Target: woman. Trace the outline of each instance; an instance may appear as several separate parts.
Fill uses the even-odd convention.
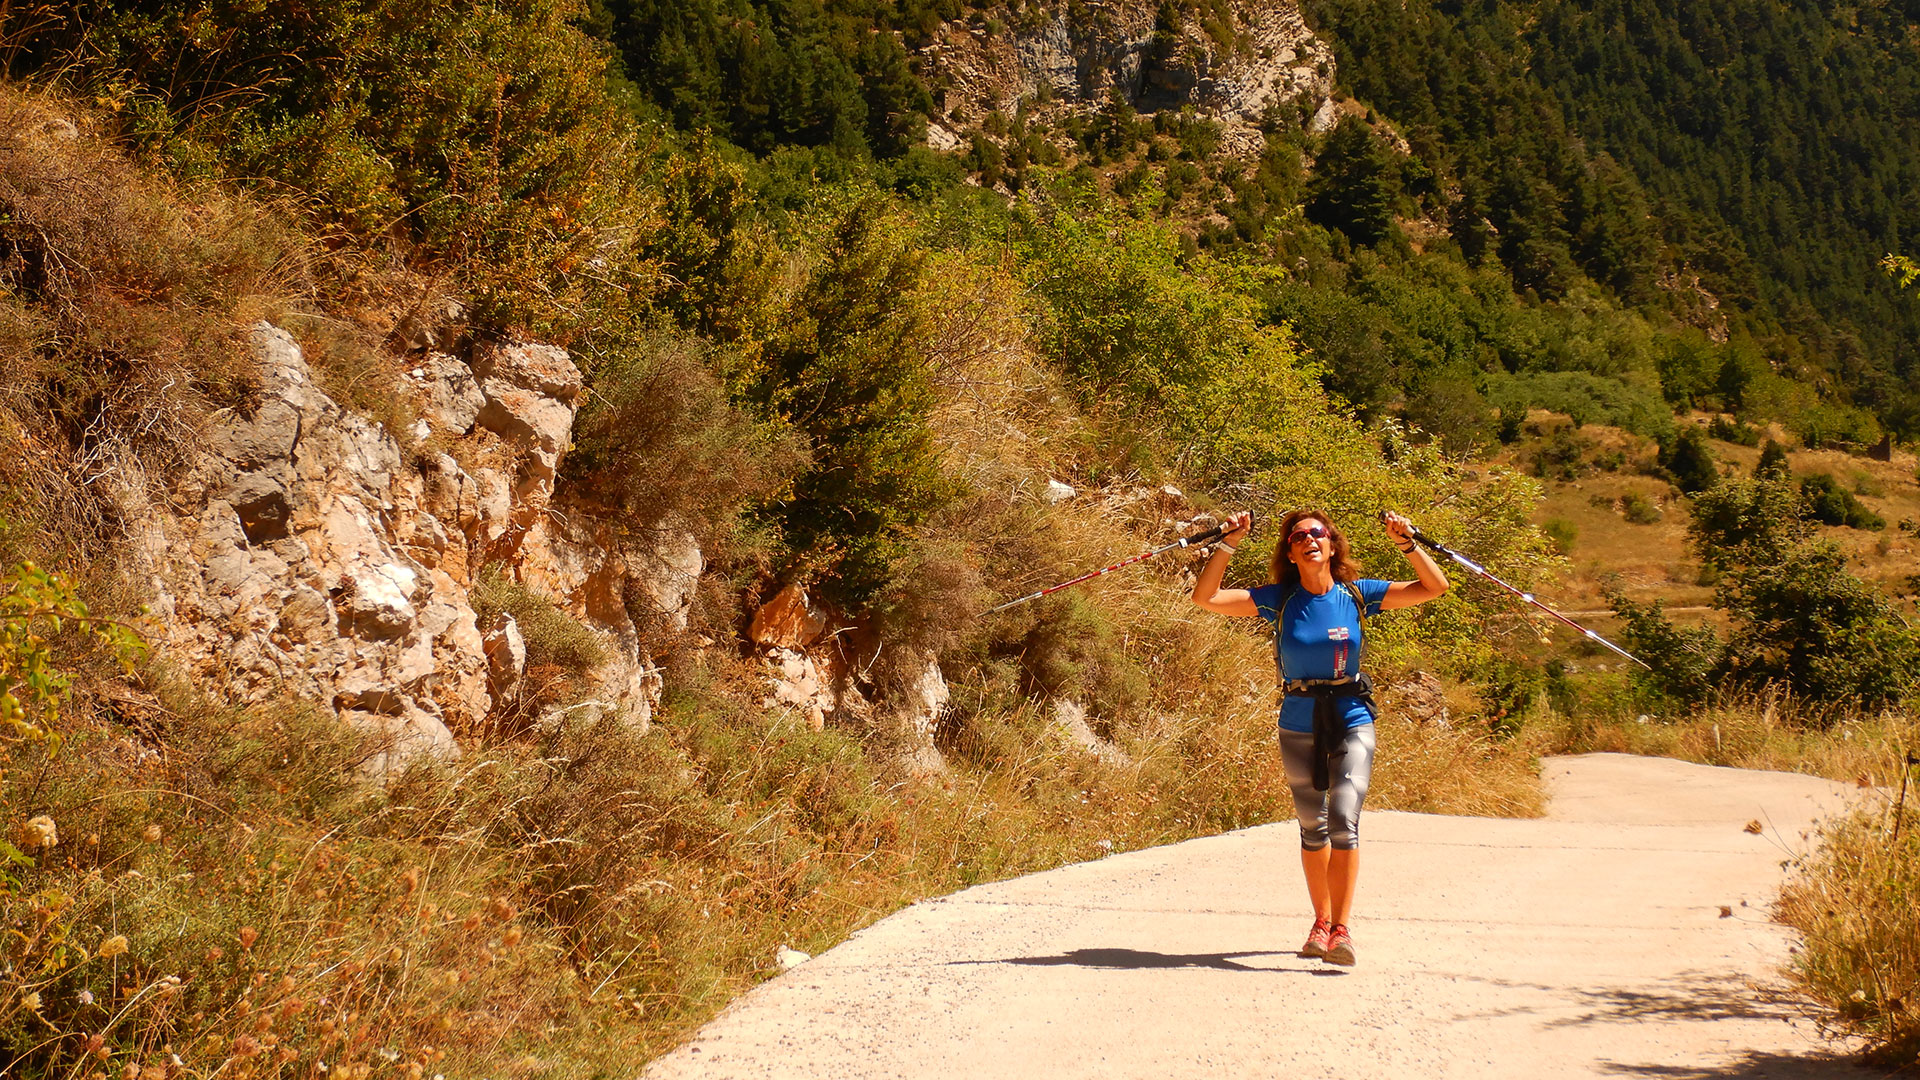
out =
[[[1284,694],[1278,720],[1282,758],[1301,830],[1301,859],[1316,920],[1299,954],[1351,966],[1356,958],[1348,925],[1358,869],[1358,819],[1368,786],[1375,744],[1371,683],[1360,670],[1364,615],[1411,606],[1441,596],[1450,584],[1436,563],[1411,539],[1411,522],[1396,512],[1383,515],[1386,534],[1411,562],[1417,580],[1392,582],[1360,578],[1345,537],[1321,511],[1296,510],[1284,516],[1271,565],[1271,583],[1249,590],[1219,588],[1230,557],[1251,528],[1251,513],[1238,512],[1227,519],[1226,530],[1198,576],[1192,600],[1199,606],[1225,615],[1262,617],[1276,625],[1276,655]]]

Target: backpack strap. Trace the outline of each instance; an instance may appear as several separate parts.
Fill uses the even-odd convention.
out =
[[[1356,643],[1353,670],[1358,673],[1361,669],[1364,650],[1364,629],[1367,616],[1367,606],[1361,591],[1356,582],[1349,581],[1342,583],[1355,603],[1359,629],[1361,630],[1360,641]]]

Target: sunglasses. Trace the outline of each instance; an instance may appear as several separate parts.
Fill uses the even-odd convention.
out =
[[[1329,536],[1330,532],[1327,528],[1320,526],[1314,526],[1294,530],[1287,539],[1289,546],[1305,540],[1319,540]]]

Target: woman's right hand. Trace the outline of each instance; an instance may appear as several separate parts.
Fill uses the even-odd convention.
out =
[[[1222,543],[1236,547],[1250,532],[1252,524],[1252,512],[1242,510],[1229,515],[1223,522]]]

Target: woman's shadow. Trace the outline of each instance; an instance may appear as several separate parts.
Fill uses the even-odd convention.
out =
[[[1057,955],[1020,957],[992,960],[951,960],[950,964],[1012,964],[1034,966],[1076,966],[1089,968],[1135,970],[1192,968],[1251,972],[1308,974],[1323,976],[1338,976],[1348,974],[1342,969],[1317,966],[1311,968],[1258,966],[1237,962],[1246,958],[1273,956],[1296,957],[1296,953],[1289,951],[1253,951],[1195,954],[1171,954],[1123,948],[1082,948],[1068,951]]]

